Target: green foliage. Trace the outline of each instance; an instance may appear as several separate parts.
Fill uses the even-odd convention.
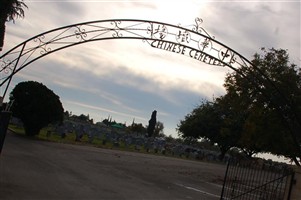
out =
[[[162,137],[166,136],[164,134],[164,124],[162,122],[158,121],[157,120],[154,130],[154,132],[153,136],[156,137]]]
[[[88,115],[80,114],[79,116],[75,115],[71,115],[71,113],[67,113],[69,112],[67,110],[64,114],[64,116],[66,119],[70,119],[76,121],[84,123],[88,123],[93,124],[93,119],[90,119],[89,113]]]
[[[133,123],[132,125],[128,127],[129,132],[137,133],[139,134],[143,134],[143,136],[146,132],[146,128],[143,126],[144,125],[140,123],[136,124],[138,123]]]
[[[232,92],[237,95],[232,101],[236,100],[235,104],[238,105],[240,110],[244,110],[246,117],[240,141],[238,145],[241,149],[251,152],[261,151],[293,158],[301,156],[300,145],[300,138],[301,131],[300,129],[301,121],[300,117],[301,111],[300,107],[301,103],[301,83],[300,69],[296,65],[289,62],[289,57],[287,51],[280,49],[271,49],[267,50],[262,48],[263,54],[256,53],[252,62],[254,66],[250,68],[242,68],[226,77],[225,87],[227,91],[227,95]],[[242,73],[246,77],[241,77]]]
[[[234,109],[227,104],[226,98],[221,97],[214,102],[204,102],[199,106],[195,108],[192,112],[186,116],[184,120],[180,121],[178,128],[179,135],[184,138],[190,138],[191,141],[193,138],[198,139],[203,138],[209,140],[213,144],[217,144],[221,152],[220,158],[222,159],[227,151],[232,147],[236,145],[239,137],[240,123],[237,122],[238,118],[232,117],[237,114]]]
[[[1,20],[3,19],[6,21],[15,21],[16,18],[23,18],[24,16],[24,11],[23,9],[24,7],[27,8],[27,5],[22,1],[24,0],[2,0],[0,4],[1,6],[0,5]]]
[[[22,1],[24,0],[1,0],[0,3],[0,50],[1,52],[4,42],[5,28],[5,24],[7,21],[11,21],[15,22],[15,19],[18,18],[23,18],[24,16],[24,12],[23,8],[27,8],[27,5]]]
[[[22,120],[24,127],[26,135],[32,136],[37,135],[42,128],[47,126],[49,123],[62,122],[63,118],[64,110],[59,98],[53,91],[47,88],[47,87],[40,83],[32,81],[22,82],[15,86],[11,93],[10,98],[10,102],[13,103],[11,109],[14,116]]]
[[[177,129],[180,137],[187,138],[191,137],[192,138],[198,139],[202,137],[210,139],[208,138],[209,133],[207,132],[210,132],[213,136],[217,134],[219,129],[216,119],[212,119],[214,118],[213,113],[214,115],[213,108],[213,104],[209,102],[205,102],[199,106],[194,109],[193,110],[190,114],[186,115],[184,120],[181,120],[179,125]],[[206,123],[212,124],[207,126]],[[214,129],[214,125],[216,125],[215,127]]]
[[[289,57],[286,51],[281,49],[280,50],[272,49],[267,50],[263,48],[263,55],[255,53],[252,66],[248,68],[243,67],[232,73],[227,74],[224,85],[226,90],[226,94],[214,100],[214,102],[204,102],[196,108],[182,120],[178,126],[179,135],[184,138],[205,138],[218,145],[222,153],[228,150],[232,147],[238,147],[248,155],[251,156],[255,153],[262,152],[266,152],[291,158],[298,164],[297,158],[301,159],[301,151],[300,147],[301,141],[301,78],[300,69],[296,65],[289,62]]]

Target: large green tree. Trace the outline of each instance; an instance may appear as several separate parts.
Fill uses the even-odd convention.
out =
[[[18,18],[23,18],[24,16],[24,9],[22,8],[27,8],[27,5],[22,1],[24,0],[1,0],[0,3],[0,51],[2,50],[4,43],[4,39],[5,31],[6,27],[5,24],[7,21],[11,21],[15,22],[15,19]]]
[[[252,62],[253,66],[246,68],[241,68],[234,72],[227,75],[225,81],[226,94],[216,99],[212,103],[206,102],[196,108],[181,121],[178,127],[181,136],[185,138],[205,138],[216,144],[220,147],[222,154],[230,148],[235,146],[244,151],[247,155],[251,156],[255,153],[262,152],[266,152],[291,158],[298,165],[300,165],[301,151],[301,131],[300,126],[301,122],[300,118],[301,112],[301,78],[300,69],[296,65],[289,62],[289,57],[286,50],[278,49],[280,50],[272,49],[267,50],[263,48],[261,54],[256,53]]]
[[[300,117],[301,113],[301,82],[300,69],[294,64],[289,61],[289,56],[286,50],[280,49],[268,49],[262,48],[262,52],[255,54],[252,62],[252,66],[248,68],[240,68],[239,70],[227,75],[225,83],[227,94],[232,93],[236,94],[235,99],[231,99],[232,103],[235,102],[236,106],[240,106],[239,110],[244,110],[247,114],[239,145],[243,149],[258,150],[288,157],[295,161],[298,166],[300,164],[301,152],[300,146],[301,142],[301,131],[300,129],[301,121]]]
[[[59,97],[51,90],[41,83],[33,81],[28,81],[26,82],[22,82],[16,85],[12,91],[10,95],[10,101],[12,105],[11,109],[14,116],[22,120],[24,127],[26,135],[33,136],[39,134],[40,130],[44,127],[51,123],[58,122],[62,122],[64,113],[63,107]]]

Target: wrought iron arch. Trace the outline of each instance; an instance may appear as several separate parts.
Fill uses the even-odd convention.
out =
[[[0,72],[3,76],[0,80],[0,87],[6,86],[2,97],[6,96],[7,89],[13,76],[21,70],[37,60],[47,55],[66,48],[84,43],[103,40],[120,39],[136,39],[144,41],[152,47],[188,56],[192,58],[211,65],[222,66],[227,66],[234,70],[240,67],[248,67],[252,64],[247,59],[233,50],[215,39],[215,37],[208,34],[206,30],[202,28],[202,19],[196,17],[195,24],[186,26],[176,25],[153,21],[130,19],[124,19],[102,20],[79,23],[57,28],[37,35],[25,41],[3,54],[0,58]]]
[[[253,77],[260,81],[265,80],[279,93],[283,102],[290,104],[286,97],[282,94],[269,78],[248,60],[243,56],[229,47],[218,41],[201,26],[203,20],[197,17],[194,24],[185,26],[177,25],[154,21],[131,19],[120,19],[102,20],[79,23],[58,28],[39,34],[25,41],[3,54],[0,58],[0,74],[2,75],[0,81],[0,88],[5,87],[2,98],[4,98],[11,80],[14,75],[27,66],[37,60],[54,52],[73,46],[89,42],[104,40],[119,39],[132,39],[141,40],[152,47],[172,52],[190,57],[195,60],[216,66],[224,67],[228,67],[236,71],[240,68],[252,68],[259,72],[260,76],[256,72]],[[281,114],[284,121],[286,121],[294,139],[297,143],[297,135],[300,128],[300,116],[291,108],[289,113],[285,107],[285,111],[277,102],[273,102]],[[265,93],[255,84],[254,86],[265,95]],[[296,144],[299,149],[299,154],[301,158],[300,144]],[[243,77],[248,77],[240,72]]]

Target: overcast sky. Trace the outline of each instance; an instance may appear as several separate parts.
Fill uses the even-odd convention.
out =
[[[20,81],[34,80],[42,83],[59,95],[65,110],[71,111],[75,114],[89,114],[95,121],[100,121],[110,116],[118,122],[129,124],[133,121],[147,125],[153,110],[157,110],[157,120],[163,122],[165,126],[165,135],[178,136],[175,129],[180,120],[204,99],[210,100],[225,93],[223,86],[225,75],[230,69],[207,65],[188,57],[157,49],[152,48],[139,40],[107,40],[80,45],[51,54],[31,64],[14,76],[9,91]],[[259,52],[261,47],[287,49],[290,55],[291,61],[300,66],[300,1],[221,1],[181,0],[118,1],[84,0],[24,0],[28,7],[25,11],[25,18],[16,20],[15,25],[11,22],[7,23],[7,27],[4,48],[2,54],[18,44],[40,33],[59,27],[82,22],[109,19],[137,19],[158,21],[176,25],[180,24],[184,26],[193,24],[196,17],[203,18],[203,28],[218,40],[251,60],[254,53]]]

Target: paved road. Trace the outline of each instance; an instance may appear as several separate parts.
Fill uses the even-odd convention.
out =
[[[133,200],[144,199],[148,200],[153,199],[157,200],[164,199],[191,199],[218,200],[221,192],[221,185],[225,170],[224,165],[206,163],[133,152],[127,152],[77,145],[71,145],[39,141],[24,138],[8,133],[6,139],[0,158],[0,199],[26,199],[30,200],[41,199],[123,199],[129,199]]]

